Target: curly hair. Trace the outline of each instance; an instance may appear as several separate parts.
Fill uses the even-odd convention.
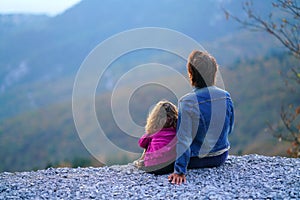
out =
[[[216,74],[218,67],[217,63],[214,57],[209,54],[209,53],[196,50],[192,51],[188,58],[187,67],[190,80],[192,86],[194,86],[198,88],[202,88],[214,85],[215,84]]]
[[[157,103],[154,107],[149,114],[147,118],[147,122],[145,128],[146,134],[151,134],[155,133],[163,128],[167,128],[171,127],[176,128],[177,124],[178,115],[178,111],[176,106],[170,102],[165,100],[162,100]]]

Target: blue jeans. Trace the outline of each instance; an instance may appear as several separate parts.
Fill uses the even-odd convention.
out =
[[[188,169],[202,168],[206,168],[217,167],[223,164],[226,160],[228,156],[228,151],[227,151],[222,154],[217,156],[209,157],[200,158],[198,157],[191,157],[188,165]]]
[[[228,151],[227,151],[222,154],[217,156],[200,158],[198,157],[191,157],[188,165],[188,169],[205,168],[217,167],[223,164],[226,160],[228,156]],[[161,175],[171,173],[174,171],[174,162],[162,168],[157,168],[154,170],[148,170],[148,172],[157,175]]]

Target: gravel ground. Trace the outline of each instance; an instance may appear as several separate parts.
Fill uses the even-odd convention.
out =
[[[188,183],[179,186],[170,184],[167,179],[167,175],[157,176],[145,173],[136,169],[132,164],[124,165],[116,165],[108,167],[92,168],[51,168],[32,172],[0,173],[0,199],[231,199],[235,198],[244,199],[300,199],[300,159],[295,159],[279,157],[270,157],[255,155],[249,155],[245,156],[230,156],[223,166],[216,168],[189,170],[187,175]]]

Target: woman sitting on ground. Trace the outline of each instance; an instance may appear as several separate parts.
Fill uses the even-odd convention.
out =
[[[228,139],[228,135],[232,132],[234,121],[234,110],[232,101],[229,93],[215,86],[216,75],[218,68],[215,58],[206,52],[197,51],[193,51],[190,55],[188,60],[187,67],[191,85],[194,86],[194,90],[182,97],[179,101],[178,109],[177,138],[177,144],[176,146],[177,156],[174,167],[174,172],[168,178],[171,183],[180,184],[186,181],[187,168],[195,168],[216,167],[222,165],[227,158],[230,145]]]

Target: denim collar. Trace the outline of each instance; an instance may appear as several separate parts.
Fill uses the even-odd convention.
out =
[[[195,87],[193,88],[193,92],[199,91],[203,91],[217,88],[214,84],[213,86],[203,87],[205,88],[199,88]]]

